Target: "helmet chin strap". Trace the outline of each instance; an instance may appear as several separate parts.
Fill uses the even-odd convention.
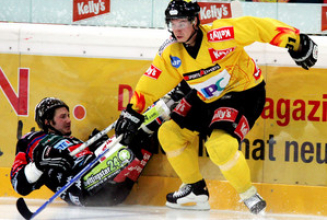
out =
[[[190,36],[186,41],[184,44],[187,44],[185,45],[189,46],[188,42],[196,35],[198,30],[196,29],[194,25],[193,26],[193,30],[194,30],[192,34]]]

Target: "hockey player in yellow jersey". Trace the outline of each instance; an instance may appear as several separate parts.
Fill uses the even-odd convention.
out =
[[[173,208],[210,210],[209,201],[209,193],[199,169],[198,158],[198,141],[200,133],[207,137],[205,145],[210,158],[220,169],[224,176],[239,194],[241,199],[253,214],[257,214],[266,208],[266,203],[251,183],[250,171],[244,156],[238,149],[240,143],[253,126],[263,109],[265,102],[265,83],[260,70],[253,59],[245,52],[244,47],[255,42],[268,43],[278,47],[287,48],[290,55],[298,65],[307,70],[317,62],[318,47],[307,35],[303,34],[297,29],[277,20],[268,18],[259,18],[247,16],[238,18],[216,20],[210,25],[200,25],[199,14],[200,8],[197,2],[188,0],[171,0],[165,12],[167,26],[172,35],[160,48],[154,59],[152,64],[140,79],[137,85],[133,96],[125,111],[121,114],[116,126],[116,135],[123,134],[123,142],[128,145],[143,120],[141,114],[150,105],[183,81],[188,88],[183,88],[184,97],[171,114],[172,119],[164,123],[160,128],[158,134],[159,141],[166,153],[168,160],[183,183],[177,192],[168,194],[166,205]],[[190,207],[190,202],[196,203]]]

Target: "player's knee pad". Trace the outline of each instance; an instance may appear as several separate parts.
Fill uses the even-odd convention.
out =
[[[178,126],[173,120],[168,120],[170,121],[167,121],[159,128],[158,133],[158,138],[161,145],[163,149],[166,153],[178,152],[182,152],[188,144],[189,142],[193,142],[196,137],[197,139],[198,133],[198,132],[188,130],[188,129],[183,128],[183,129]]]
[[[238,140],[229,134],[222,130],[214,130],[206,143],[206,147],[211,160],[216,164],[219,166],[221,166],[231,161],[235,156],[238,151],[238,144],[239,146]]]

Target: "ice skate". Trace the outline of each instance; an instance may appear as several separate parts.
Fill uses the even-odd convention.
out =
[[[210,210],[210,206],[208,201],[209,199],[209,193],[204,180],[200,181],[193,184],[182,184],[178,191],[177,191],[173,193],[169,193],[166,198],[167,198],[166,206],[171,208],[180,209],[206,210]]]
[[[256,214],[260,214],[258,213],[263,212],[266,207],[266,201],[262,199],[262,198],[257,192],[256,194],[248,199],[244,200],[244,204],[248,207],[251,213]]]
[[[250,197],[246,198],[243,197],[243,201],[246,206],[250,211],[251,213],[256,214],[263,213],[266,207],[266,201],[256,192],[256,188],[254,187],[253,187],[249,190],[247,191],[252,192],[254,192],[254,195]],[[247,193],[246,191],[245,195]],[[242,194],[241,197],[242,198]]]

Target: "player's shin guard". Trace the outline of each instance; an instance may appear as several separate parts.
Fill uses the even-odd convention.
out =
[[[236,190],[239,193],[242,200],[252,213],[257,214],[266,208],[266,203],[260,196],[252,185],[250,177],[250,170],[244,157],[243,153],[237,150],[238,146],[237,140],[227,133],[223,131],[219,130],[215,130],[212,134],[209,140],[206,144],[208,152],[212,161],[219,166],[223,175]]]
[[[210,210],[210,206],[208,201],[209,199],[209,193],[204,180],[202,180],[192,184],[182,184],[178,191],[177,191],[173,193],[169,193],[166,198],[167,199],[166,206],[171,208],[182,209],[203,210]]]
[[[239,194],[240,193],[244,192],[251,187],[250,171],[246,161],[242,152],[238,151],[238,141],[233,137],[227,133],[221,130],[215,130],[207,142],[206,145],[210,158],[216,165],[218,165],[223,175],[236,190]]]
[[[237,152],[234,157],[234,163],[224,165],[220,166],[222,172],[226,179],[228,179],[232,186],[239,192],[245,192],[239,194],[242,200],[251,213],[257,214],[266,208],[266,203],[257,192],[255,187],[251,185],[250,176],[250,172],[243,155],[241,152]],[[232,164],[232,166],[228,166]]]

